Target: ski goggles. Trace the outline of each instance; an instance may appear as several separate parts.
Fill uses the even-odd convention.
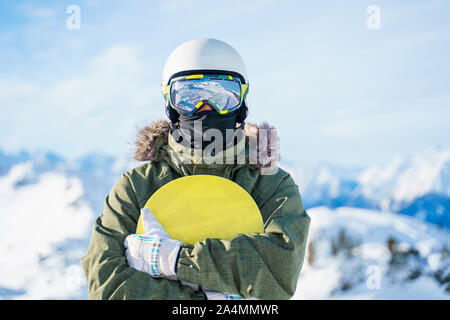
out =
[[[192,114],[202,107],[202,105],[206,103],[212,106],[215,110],[221,114],[225,114],[235,110],[241,106],[248,92],[248,84],[243,84],[239,78],[229,75],[194,74],[173,78],[168,85],[162,87],[162,91],[165,98],[174,109]]]

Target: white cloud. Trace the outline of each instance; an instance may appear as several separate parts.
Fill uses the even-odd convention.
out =
[[[140,49],[125,43],[111,46],[88,61],[77,72],[47,84],[17,80],[0,79],[0,90],[5,93],[0,96],[0,105],[9,107],[2,107],[0,124],[4,131],[9,127],[10,129],[3,133],[2,147],[15,150],[16,144],[33,150],[37,145],[63,152],[84,152],[94,149],[106,151],[118,146],[127,147],[136,125],[142,125],[144,117],[162,113],[162,100],[158,83],[151,84],[149,80],[152,69],[142,58]],[[151,108],[152,102],[161,108]]]
[[[193,4],[193,0],[165,0],[164,2],[163,0],[160,6],[160,7],[162,11],[175,11],[177,10],[191,8]]]
[[[24,9],[24,14],[29,17],[37,18],[42,19],[47,19],[56,16],[56,11],[48,8],[41,7],[37,7],[25,6]]]

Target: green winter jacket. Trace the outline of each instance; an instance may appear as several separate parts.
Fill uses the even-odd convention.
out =
[[[302,204],[298,187],[288,173],[279,168],[275,174],[261,174],[268,159],[264,159],[256,164],[186,164],[179,157],[169,131],[168,121],[159,120],[139,131],[136,146],[135,159],[148,162],[123,174],[118,180],[105,200],[103,213],[95,221],[88,251],[81,261],[87,279],[90,299],[205,299],[205,295],[177,281],[152,277],[148,274],[129,267],[125,255],[124,240],[130,234],[135,233],[141,209],[152,194],[166,183],[183,176],[197,174],[206,174],[222,176],[236,182],[251,195],[260,209],[263,219],[265,232],[257,234],[238,234],[232,240],[209,239],[190,245],[184,245],[180,251],[177,267],[177,278],[182,281],[197,284],[210,289],[237,294],[245,298],[254,297],[260,299],[290,299],[295,292],[300,271],[303,263],[310,219]],[[245,138],[258,134],[259,127],[246,123],[245,128]],[[248,140],[245,144],[245,152],[248,152]]]

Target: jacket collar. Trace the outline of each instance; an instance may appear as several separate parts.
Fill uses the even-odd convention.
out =
[[[253,169],[260,170],[262,174],[266,174],[275,167],[277,167],[279,162],[279,139],[277,130],[265,122],[260,125],[252,123],[245,123],[244,130],[245,139],[241,139],[241,142],[236,145],[233,150],[235,157],[244,156],[245,164],[237,164],[215,163],[211,164],[197,152],[183,146],[175,141],[170,133],[170,122],[167,120],[156,120],[138,131],[135,143],[136,148],[133,159],[139,161],[154,161],[163,160],[167,162],[178,172],[182,175],[201,174],[211,174],[218,175],[230,178],[234,171],[239,168],[246,165]],[[268,138],[266,143],[257,143],[257,152],[254,154],[249,151],[249,140],[257,141],[260,129],[266,129]],[[220,157],[224,158],[229,150],[225,150],[220,154],[215,155],[215,158]]]

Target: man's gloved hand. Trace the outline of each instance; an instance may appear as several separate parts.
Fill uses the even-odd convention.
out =
[[[145,234],[140,235],[132,234],[125,239],[124,244],[126,249],[125,253],[129,266],[137,270],[148,273],[153,277],[158,277],[175,278],[176,260],[183,242],[177,240],[171,239],[169,235],[161,224],[157,220],[147,207],[141,210],[141,217]]]
[[[203,290],[207,298],[207,300],[243,300],[243,298],[239,295],[232,294],[228,293],[222,292],[206,289]]]

